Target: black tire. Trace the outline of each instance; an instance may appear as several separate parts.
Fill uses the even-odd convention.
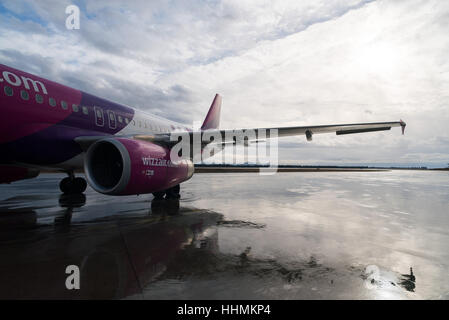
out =
[[[69,178],[65,178],[61,180],[59,186],[62,193],[66,194],[70,193],[71,187],[70,188],[71,180]]]
[[[73,193],[79,194],[83,193],[86,189],[87,188],[87,184],[86,180],[80,177],[78,177],[73,180]]]
[[[84,206],[86,202],[86,196],[82,193],[78,194],[63,194],[59,196],[59,203],[61,207],[66,208],[78,208]]]
[[[155,199],[163,199],[164,195],[165,195],[165,191],[160,191],[162,192],[154,192],[153,195]]]
[[[87,183],[85,179],[78,177],[73,179],[67,178],[62,179],[59,185],[61,191],[65,194],[81,194],[85,191],[87,187]]]
[[[166,190],[165,192],[166,194],[166,198],[169,199],[179,199],[180,197],[180,186],[179,184],[175,186]]]

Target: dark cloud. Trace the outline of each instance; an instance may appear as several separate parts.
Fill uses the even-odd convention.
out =
[[[179,84],[171,86],[168,90],[163,90],[155,86],[150,85],[142,87],[118,77],[112,77],[101,73],[97,74],[89,72],[89,64],[78,71],[67,71],[61,72],[56,66],[56,61],[51,58],[46,58],[39,55],[31,54],[24,54],[16,50],[0,50],[0,55],[5,56],[5,63],[10,66],[20,69],[69,86],[110,100],[138,108],[144,111],[148,111],[157,115],[167,117],[174,121],[186,123],[191,123],[194,115],[188,106],[193,102],[191,92]],[[114,70],[114,66],[103,60],[101,67],[107,68],[109,71]],[[100,79],[105,85],[101,87],[96,85]],[[179,113],[180,109],[185,111]]]
[[[62,82],[89,93],[120,103],[134,107],[161,116],[168,118],[171,120],[186,123],[190,123],[193,116],[188,106],[192,103],[192,96],[190,92],[180,85],[171,86],[168,90],[163,90],[153,85],[139,86],[122,78],[109,76],[102,74],[91,74],[87,77],[83,77],[84,71],[79,72],[65,73],[62,77]],[[102,86],[95,85],[100,81],[102,82]]]

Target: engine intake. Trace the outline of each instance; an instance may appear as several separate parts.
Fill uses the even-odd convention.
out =
[[[169,149],[159,145],[138,140],[122,138],[107,138],[96,142],[90,146],[87,152],[84,165],[86,177],[91,187],[98,192],[111,195],[125,195],[150,193],[167,189],[187,180],[193,175],[194,169],[193,163],[189,160],[181,160],[175,163],[170,160],[170,151]]]

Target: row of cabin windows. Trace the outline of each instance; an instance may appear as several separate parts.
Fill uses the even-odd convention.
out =
[[[20,93],[21,98],[26,101],[30,99],[30,96],[27,90],[21,90]],[[4,91],[7,96],[13,96],[14,92],[12,88],[8,86],[4,86]],[[43,104],[44,100],[43,96],[39,94],[35,94],[35,101],[40,104]],[[48,101],[48,102],[51,107],[55,107],[57,104],[56,100],[54,98],[50,97]],[[68,103],[65,101],[61,101],[60,104],[62,109],[67,110],[68,110]],[[72,108],[73,112],[79,112],[79,105],[75,104],[72,104]],[[84,106],[82,106],[82,110],[83,114],[88,115],[89,111],[88,112],[88,107]]]
[[[124,123],[129,124],[129,119],[125,117],[124,119],[122,116],[118,115],[118,119],[119,123],[121,123],[126,122]],[[110,120],[114,120],[110,118],[114,117],[110,114],[109,115]]]
[[[145,120],[144,122],[144,126],[145,128],[149,128],[152,130],[162,132],[166,132],[166,133],[170,132],[170,130],[161,126],[153,124],[148,124]],[[142,125],[142,121],[138,120],[137,123],[137,124],[141,129]],[[134,120],[132,120],[132,125],[135,126],[136,126],[136,121]]]
[[[22,99],[28,101],[30,98],[29,92],[25,90],[21,90],[20,95]],[[4,86],[4,91],[7,96],[13,96],[14,92],[12,88],[8,86]],[[40,104],[43,104],[44,100],[43,96],[39,94],[35,94],[35,101]],[[57,103],[54,97],[49,97],[48,104],[52,107],[56,107]],[[61,108],[64,110],[68,110],[69,107],[67,102],[62,100],[60,103]],[[86,115],[90,114],[89,113],[89,110],[87,106],[81,106],[82,113]],[[80,110],[80,106],[76,104],[72,104],[72,108],[73,112],[79,112]],[[119,122],[123,124],[123,117],[119,116]],[[125,123],[127,124],[129,123],[129,119],[125,117]],[[98,115],[98,117],[102,117],[101,112]]]
[[[166,127],[160,126],[155,124],[147,123],[147,121],[144,121],[144,128],[149,128],[152,130],[156,131],[169,133],[170,131],[170,129]],[[142,122],[139,120],[137,120],[137,125],[141,128],[142,126]],[[184,129],[180,127],[176,127],[172,126],[173,131],[174,130],[176,129],[180,130],[182,130]],[[134,120],[132,120],[132,125],[135,126],[136,126],[136,121]]]
[[[164,128],[156,125],[147,124],[145,120],[144,125],[145,128],[150,128],[157,131],[164,132],[169,132],[168,128]],[[29,100],[30,97],[28,91],[24,90],[20,90],[20,95],[23,100]],[[12,88],[8,86],[4,86],[4,91],[7,96],[13,96],[14,92]],[[35,99],[37,103],[42,104],[44,100],[43,96],[39,94],[35,94]],[[129,124],[129,119],[125,117],[125,118],[119,115],[118,118],[119,123],[124,123]],[[54,98],[50,97],[48,102],[51,107],[54,107],[58,104]],[[67,110],[68,108],[68,103],[65,101],[61,101],[60,104],[62,109]],[[76,104],[72,104],[72,108],[73,112],[79,112],[79,108],[80,106]],[[87,106],[81,106],[83,114],[88,115],[89,111]],[[97,110],[97,115],[100,119],[102,116],[101,111]],[[142,128],[142,123],[139,119],[138,126]],[[132,120],[133,127],[136,125],[136,121]],[[111,117],[111,115],[108,116]]]

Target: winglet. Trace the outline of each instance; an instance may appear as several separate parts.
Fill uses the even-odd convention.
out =
[[[400,123],[402,131],[402,135],[404,135],[406,124],[401,118]]]
[[[216,94],[214,99],[211,105],[207,115],[202,125],[201,130],[214,129],[218,129],[220,120],[220,114],[222,101],[222,97],[218,94]]]

